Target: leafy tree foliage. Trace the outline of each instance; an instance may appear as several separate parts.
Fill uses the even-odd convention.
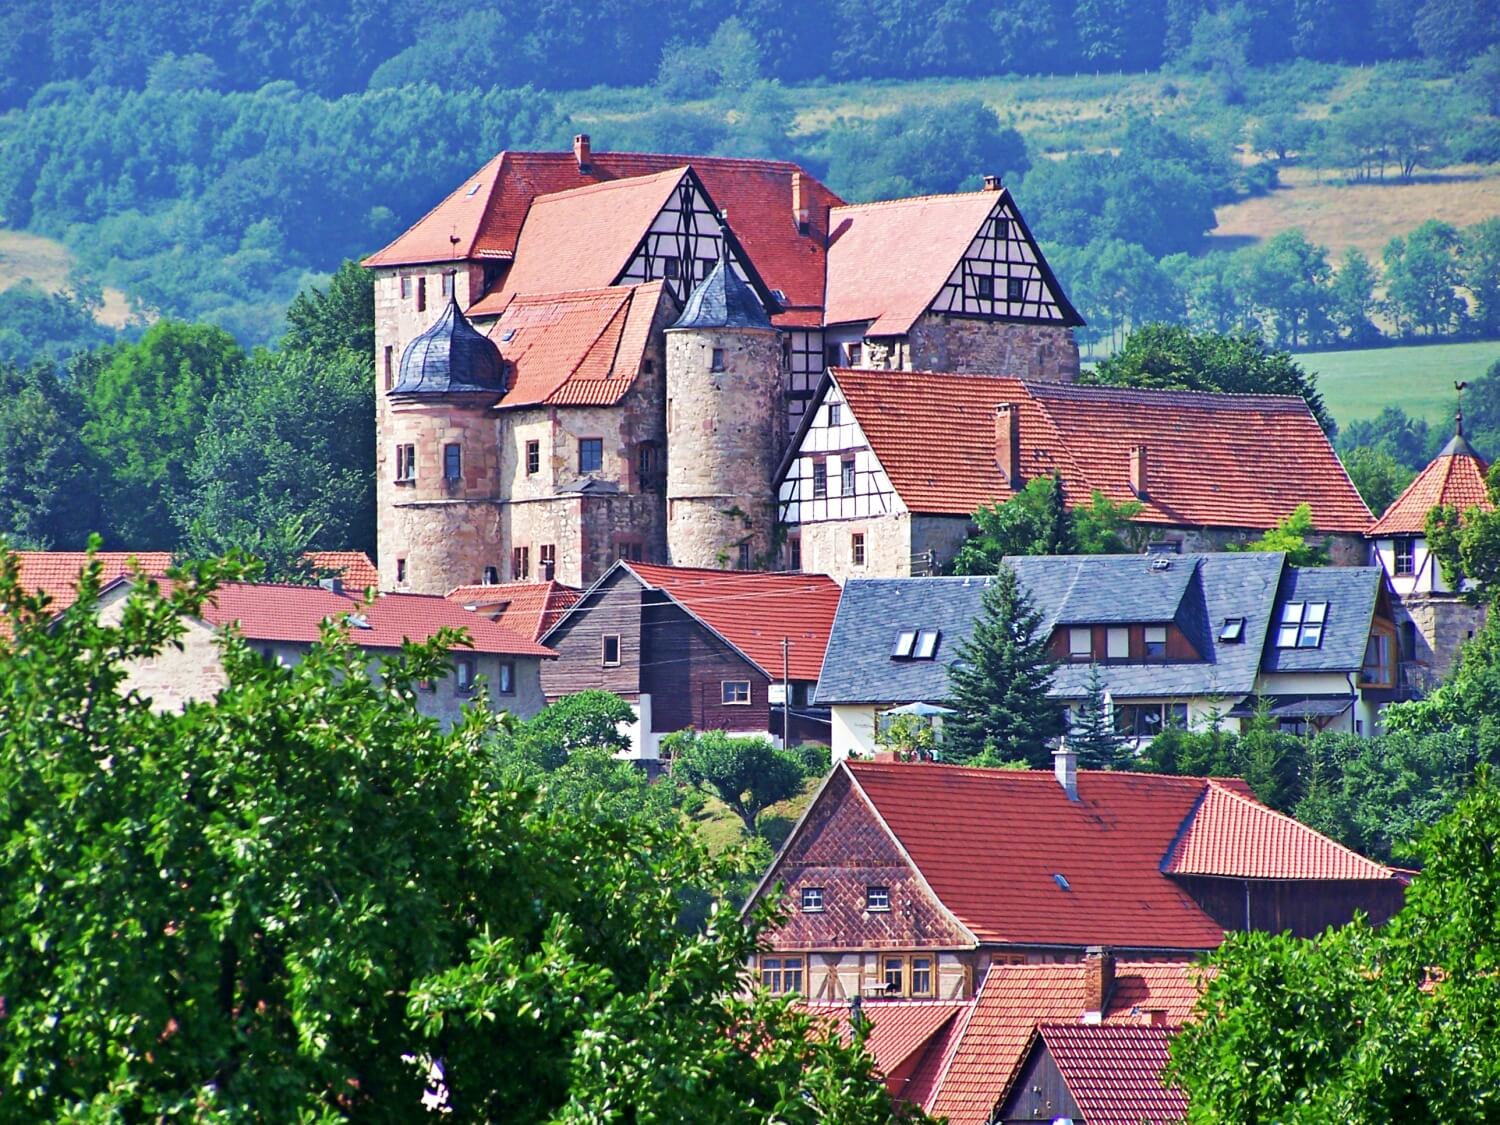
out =
[[[1457,229],[1448,223],[1428,219],[1405,238],[1392,238],[1383,251],[1389,308],[1402,330],[1421,329],[1430,334],[1442,334],[1454,329],[1465,313],[1464,305],[1456,290],[1462,280],[1458,259],[1461,242]]]
[[[1088,505],[1067,508],[1064,484],[1059,476],[1035,477],[1008,501],[980,507],[973,516],[977,531],[961,545],[947,570],[953,574],[995,575],[1002,567],[1005,556],[1120,553],[1136,545],[1137,533],[1131,522],[1145,506],[1137,501],[1115,503],[1096,489]]]
[[[1050,765],[1052,744],[1063,732],[1061,709],[1046,696],[1056,664],[1046,650],[1048,638],[1041,633],[1042,618],[1026,594],[1013,568],[1002,565],[983,593],[982,610],[971,637],[961,645],[949,676],[951,703],[956,713],[945,720],[944,758],[961,762],[983,757],[987,760],[1023,761],[1041,769]]]
[[[612,754],[629,749],[629,736],[620,728],[634,720],[635,716],[628,703],[608,691],[586,690],[565,696],[547,706],[527,723],[523,738],[540,754],[549,769],[559,765],[571,755],[582,750],[602,750]]]
[[[74,388],[45,362],[23,369],[0,362],[0,535],[15,549],[82,548],[89,527],[98,517],[95,488],[96,478],[78,434],[82,407]]]
[[[333,357],[343,351],[351,352],[373,363],[375,310],[374,303],[374,276],[353,260],[346,260],[330,278],[326,289],[310,286],[302,290],[292,301],[286,312],[286,332],[282,341],[283,348],[320,357]]]
[[[1324,566],[1330,563],[1327,536],[1318,541],[1310,505],[1304,502],[1256,540],[1240,545],[1231,545],[1229,550],[1250,551],[1272,551],[1286,553],[1288,564],[1300,567]]]
[[[87,296],[70,292],[51,293],[28,279],[0,291],[0,362],[25,366],[41,360],[62,361],[73,353],[112,342],[115,333],[95,320],[95,307]]]
[[[1352,481],[1371,512],[1378,516],[1385,511],[1415,477],[1415,471],[1400,464],[1387,451],[1369,446],[1358,446],[1345,450],[1340,457]]]
[[[1347,452],[1366,447],[1388,456],[1400,466],[1414,472],[1424,467],[1435,453],[1438,442],[1446,440],[1446,434],[1435,434],[1426,419],[1410,417],[1398,406],[1386,406],[1375,419],[1357,420],[1348,424],[1340,433],[1341,444]]]
[[[1326,250],[1309,242],[1299,230],[1289,230],[1273,236],[1255,257],[1250,272],[1251,297],[1259,307],[1267,310],[1274,331],[1273,342],[1280,347],[1293,347],[1326,336],[1331,273]]]
[[[1380,334],[1372,319],[1378,308],[1375,293],[1379,276],[1366,256],[1356,248],[1350,248],[1345,254],[1333,278],[1328,295],[1328,311],[1342,338],[1356,344],[1370,342]]]
[[[738,993],[757,934],[720,905],[699,934],[676,926],[684,889],[713,894],[734,871],[676,827],[549,804],[484,751],[491,723],[477,711],[448,734],[415,709],[415,681],[442,672],[451,635],[386,659],[372,678],[364,655],[333,627],[297,666],[270,665],[234,636],[222,645],[229,685],[212,701],[165,713],[125,688],[125,664],[160,653],[213,590],[214,567],[182,572],[167,598],[138,587],[115,626],[97,618],[98,567],[83,581],[80,602],[58,622],[19,589],[14,558],[0,566],[0,600],[9,626],[0,642],[0,821],[3,825],[0,976],[5,982],[6,1119],[154,1118],[400,1121],[415,1118],[434,1063],[455,1119],[530,1122],[573,1120],[879,1122],[896,1116],[867,1055],[823,1037],[784,1000]]]
[[[1477,585],[1471,596],[1493,598],[1500,589],[1500,512],[1485,510],[1477,506],[1461,511],[1452,505],[1439,505],[1426,514],[1425,529],[1430,549],[1439,562],[1445,581],[1456,588],[1465,577]],[[1493,505],[1500,496],[1500,464],[1491,466],[1485,480],[1487,497]]]
[[[1460,271],[1463,284],[1473,298],[1475,305],[1474,315],[1480,329],[1488,336],[1500,335],[1500,218],[1490,218],[1462,231],[1462,249]]]
[[[1092,769],[1109,769],[1128,768],[1133,762],[1134,756],[1123,737],[1116,731],[1110,711],[1106,688],[1098,664],[1092,664],[1090,669],[1085,698],[1073,711],[1066,732],[1067,744],[1077,753],[1079,766]]]
[[[796,795],[801,789],[804,778],[801,761],[789,752],[777,750],[767,738],[734,736],[722,731],[711,731],[698,734],[683,732],[671,742],[674,775],[715,795],[740,818],[747,833],[753,835],[756,830],[756,819],[765,808]]]

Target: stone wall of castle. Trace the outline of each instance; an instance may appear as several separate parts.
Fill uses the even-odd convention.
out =
[[[1483,627],[1486,614],[1484,606],[1470,604],[1461,597],[1449,594],[1418,594],[1398,598],[1394,608],[1399,634],[1405,634],[1401,656],[1411,686],[1429,690],[1437,685],[1451,669],[1464,643]],[[1401,627],[1408,621],[1413,628],[1406,630]],[[1409,642],[1413,651],[1404,651]]]
[[[1074,382],[1080,371],[1079,350],[1071,327],[986,320],[927,312],[914,323],[906,339],[902,356],[904,369],[995,374],[1031,380],[1051,382]],[[869,341],[871,347],[881,342]]]

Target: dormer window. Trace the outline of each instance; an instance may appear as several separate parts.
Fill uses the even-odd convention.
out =
[[[1086,662],[1092,659],[1092,630],[1087,627],[1077,627],[1068,629],[1069,645],[1069,660],[1076,662]]]
[[[1220,643],[1242,643],[1244,638],[1245,617],[1231,617],[1223,620],[1219,636]]]
[[[1167,656],[1167,630],[1165,626],[1146,626],[1143,635],[1145,661],[1165,661]]]
[[[1325,625],[1328,604],[1324,602],[1288,602],[1283,607],[1277,635],[1277,647],[1283,649],[1320,647]]]

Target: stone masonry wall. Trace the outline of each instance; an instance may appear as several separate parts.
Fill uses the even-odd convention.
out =
[[[1484,627],[1485,607],[1473,605],[1454,595],[1411,594],[1399,599],[1393,607],[1399,628],[1405,620],[1414,626],[1415,653],[1401,652],[1401,660],[1416,665],[1413,678],[1416,686],[1427,688],[1435,686],[1450,670],[1464,642]]]
[[[1046,382],[1074,382],[1078,377],[1080,366],[1078,347],[1071,328],[957,317],[928,312],[913,325],[907,338],[906,369],[995,374]]]

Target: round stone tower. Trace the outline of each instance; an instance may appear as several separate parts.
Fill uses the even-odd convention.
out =
[[[666,332],[667,456],[667,547],[673,565],[734,569],[766,569],[774,563],[774,476],[786,441],[782,344],[761,301],[728,260],[727,244],[718,264],[688,298],[681,316]]]
[[[487,568],[501,568],[502,531],[498,495],[499,479],[497,417],[492,409],[505,390],[503,361],[495,344],[472,327],[452,300],[436,322],[408,345],[402,356],[397,379],[382,405],[377,456],[378,551],[381,589],[442,594],[456,586],[484,581]]]

